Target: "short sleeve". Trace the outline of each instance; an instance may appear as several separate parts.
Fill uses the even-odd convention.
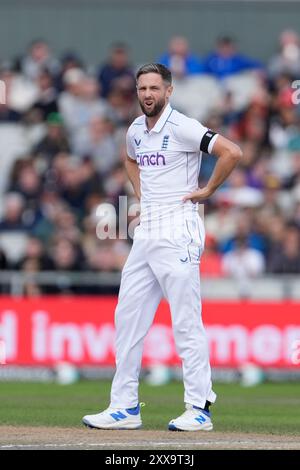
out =
[[[132,141],[132,137],[130,131],[130,129],[128,129],[126,136],[126,140],[127,154],[131,159],[136,160],[135,150]]]
[[[192,152],[196,152],[203,151],[209,153],[212,149],[214,143],[217,137],[217,134],[201,124],[201,123],[194,119],[187,118],[183,125],[178,126],[176,130],[177,137],[180,143],[185,149],[187,151]]]

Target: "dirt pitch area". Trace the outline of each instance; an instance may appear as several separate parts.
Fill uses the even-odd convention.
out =
[[[216,431],[208,432],[197,432],[193,433],[143,430],[135,431],[110,431],[72,428],[50,427],[0,426],[0,450],[32,449],[37,450],[63,449],[94,450],[106,449],[119,450],[138,450],[142,449],[155,450],[172,450],[227,449],[295,449],[300,450],[300,436],[288,436],[246,433],[221,433]]]

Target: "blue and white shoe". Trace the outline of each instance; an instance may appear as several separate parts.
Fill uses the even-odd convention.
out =
[[[194,406],[190,404],[186,404],[186,411],[182,415],[175,419],[172,419],[169,423],[168,429],[172,431],[209,431],[213,429],[213,424],[211,420],[210,413],[198,407]]]
[[[91,428],[106,429],[138,429],[142,427],[142,423],[140,411],[140,404],[134,408],[126,409],[108,408],[102,412],[97,414],[84,416],[82,420],[83,424]]]

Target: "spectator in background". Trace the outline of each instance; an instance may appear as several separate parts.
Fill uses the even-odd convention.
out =
[[[54,270],[59,271],[80,271],[82,267],[80,256],[80,251],[76,245],[67,239],[58,237],[51,251],[51,256],[54,266]]]
[[[117,43],[112,45],[108,59],[106,63],[100,66],[98,74],[98,78],[100,86],[101,96],[106,99],[110,93],[118,83],[126,83],[132,94],[135,94],[135,79],[132,66],[130,64],[128,48],[124,43]]]
[[[66,90],[59,96],[59,108],[70,139],[71,147],[75,146],[82,136],[87,130],[90,122],[93,117],[105,117],[109,116],[109,108],[105,100],[98,97],[98,85],[96,80],[86,76],[82,70],[78,69],[71,69],[66,72],[64,76],[64,82],[66,86]]]
[[[93,251],[89,251],[86,253],[87,265],[87,269],[98,272],[111,273],[116,273],[121,271],[129,254],[129,248],[128,243],[124,240],[103,240],[100,242],[98,241],[95,245]],[[117,295],[119,290],[115,283],[109,284],[109,282],[104,286],[99,285],[92,287],[89,289],[91,293],[106,294],[112,294]]]
[[[10,192],[14,192],[18,193],[22,195],[26,201],[26,203],[31,203],[39,200],[40,195],[42,190],[42,185],[40,176],[36,169],[33,161],[28,159],[29,160],[19,160],[19,162],[14,170],[14,179],[9,189]]]
[[[250,101],[247,107],[240,113],[239,118],[231,127],[231,132],[234,138],[240,141],[250,142],[260,149],[266,140],[268,128],[269,98],[267,93],[263,90],[258,90],[255,96]]]
[[[110,175],[105,179],[104,184],[105,192],[112,203],[117,207],[118,205],[118,201],[120,196],[125,195],[131,196],[131,188],[128,184],[128,180],[126,171],[124,167],[123,163],[119,162],[111,169]]]
[[[270,172],[269,167],[269,159],[261,157],[257,160],[257,152],[254,157],[251,153],[251,156],[247,165],[247,185],[251,187],[256,188],[260,190],[263,190],[266,184],[266,180],[268,177]]]
[[[55,193],[59,193],[61,189],[61,183],[64,173],[68,171],[69,166],[73,161],[74,159],[70,153],[64,152],[60,152],[53,156],[49,169],[44,174],[44,184],[46,191],[51,191],[51,194]]]
[[[85,72],[80,68],[71,68],[65,72],[63,77],[64,91],[60,94],[59,99],[59,110],[65,122],[68,131],[71,132],[75,125],[73,115],[76,110],[76,108],[79,104],[82,91],[82,85],[83,81],[86,77]]]
[[[85,188],[87,193],[87,197],[84,202],[87,204],[87,200],[90,196],[97,195],[101,197],[105,197],[104,188],[104,182],[101,174],[98,170],[93,160],[90,156],[85,156],[80,163],[80,170],[82,181],[82,183]]]
[[[78,222],[78,219],[75,212],[66,205],[61,205],[55,214],[54,221],[55,227],[55,231],[53,235],[52,240],[61,239],[65,239],[69,241],[74,244],[80,244],[81,232]]]
[[[190,51],[189,44],[187,38],[180,36],[176,36],[171,38],[168,47],[168,52],[162,55],[157,61],[170,69],[174,78],[179,79],[188,76],[196,74],[201,74],[203,71],[203,66],[200,60],[194,55]]]
[[[241,240],[245,240],[247,247],[255,250],[261,252],[259,253],[265,254],[267,250],[267,242],[265,237],[263,233],[259,233],[256,229],[255,225],[255,221],[250,209],[241,211],[237,219],[236,224],[234,236],[228,239],[224,239],[218,248],[221,248],[222,252],[225,253],[236,250],[237,246],[236,244],[240,242]]]
[[[90,209],[87,216],[84,218],[82,223],[83,231],[81,239],[81,246],[83,250],[84,254],[86,260],[88,265],[91,266],[90,260],[92,260],[95,252],[99,244],[99,241],[96,235],[97,224],[99,220],[99,217],[97,217],[97,207],[101,204],[102,200],[97,196],[93,195],[87,205],[90,205]]]
[[[137,109],[137,100],[130,94],[128,94],[128,91],[118,84],[111,90],[107,98],[107,101],[111,111],[111,119],[114,124],[119,127],[124,127],[128,128],[132,120],[137,116],[139,112]]]
[[[18,122],[21,118],[21,114],[15,110],[10,106],[10,99],[11,91],[13,87],[16,75],[15,67],[12,63],[8,62],[2,62],[0,66],[0,79],[5,85],[5,104],[0,102],[0,122]]]
[[[50,113],[54,113],[58,112],[57,95],[56,90],[54,86],[53,78],[50,72],[45,68],[40,71],[37,77],[36,82],[38,89],[38,94],[37,99],[33,106],[33,109],[38,110],[40,114],[40,120],[43,121],[47,118]]]
[[[15,183],[11,186],[9,190],[22,196],[25,203],[23,208],[22,215],[22,219],[24,224],[29,228],[33,227],[38,217],[39,203],[40,196],[42,192],[42,183],[41,178],[34,165],[31,160],[28,160],[23,163],[16,175]]]
[[[83,179],[81,172],[80,165],[74,162],[70,162],[66,171],[62,175],[60,185],[60,194],[62,198],[78,217],[81,217],[83,214],[83,210],[86,198],[88,194],[87,188],[85,187]]]
[[[205,239],[205,249],[203,254],[201,258],[201,262],[200,266],[201,274],[206,277],[220,277],[223,275],[222,266],[222,257],[218,249],[217,242],[215,238],[208,234]]]
[[[280,34],[279,41],[279,52],[269,60],[268,70],[270,77],[273,80],[280,75],[284,73],[291,75],[294,79],[298,79],[300,75],[300,42],[298,33],[293,30],[285,30]]]
[[[24,267],[25,263],[30,262],[35,263],[39,271],[49,270],[53,270],[53,262],[45,251],[42,241],[38,237],[30,236],[27,240],[25,252],[22,258],[14,267],[16,269],[21,269]]]
[[[56,221],[59,212],[65,208],[65,203],[62,201],[58,191],[55,187],[50,189],[45,185],[43,193],[41,195],[39,202],[39,217],[37,221],[32,229],[32,235],[41,239],[43,243],[48,244],[51,240],[55,234],[58,228]]]
[[[282,245],[285,234],[286,227],[284,218],[281,214],[265,216],[263,213],[261,216],[265,227],[268,238],[268,250],[266,259],[267,261],[267,271],[270,272],[272,268],[272,264],[275,257],[277,257],[277,253],[281,250]]]
[[[130,250],[128,245],[126,241],[118,240],[111,240],[107,239],[97,243],[93,252],[94,253],[88,253],[87,259],[90,269],[99,271],[104,272],[119,272],[122,268],[128,256]]]
[[[292,161],[291,170],[288,176],[284,177],[282,181],[282,187],[283,189],[292,190],[297,188],[298,186],[300,189],[300,149],[295,153],[291,156]]]
[[[291,225],[286,228],[282,241],[281,245],[278,250],[274,251],[271,256],[269,260],[269,269],[271,273],[280,274],[300,274],[300,231],[298,227],[294,225]]]
[[[42,139],[41,141],[36,144],[32,151],[33,155],[41,159],[44,163],[47,168],[50,165],[53,159],[58,153],[63,152],[69,153],[70,149],[69,143],[63,125],[63,121],[61,115],[58,113],[50,113],[47,117],[46,121],[47,127],[46,135]]]
[[[204,59],[204,72],[214,75],[217,79],[223,79],[231,75],[246,71],[247,70],[261,70],[263,66],[261,62],[241,54],[237,50],[235,42],[230,36],[222,36],[217,40],[216,49]]]
[[[236,279],[239,292],[241,296],[247,297],[249,293],[250,280],[261,275],[265,272],[265,261],[263,255],[259,251],[252,248],[249,248],[246,237],[236,237],[234,249],[224,255],[222,262],[222,268],[225,275]]]
[[[2,218],[0,222],[0,231],[27,231],[28,227],[25,223],[23,219],[23,213],[25,206],[25,202],[24,198],[20,193],[11,192],[5,195],[4,201],[4,205],[3,214]]]
[[[74,139],[74,145],[73,149],[76,155],[83,157],[87,155],[91,157],[98,171],[101,175],[105,175],[114,167],[118,160],[118,151],[110,121],[101,117],[95,116],[90,121],[87,128],[81,132],[80,136]]]
[[[271,115],[268,134],[269,141],[273,149],[281,151],[288,148],[289,144],[295,135],[295,131],[297,131],[297,126],[298,118],[295,105],[292,100],[293,89],[291,88],[292,80],[290,76],[286,74],[278,76],[274,82],[274,87],[271,105]]]
[[[61,58],[60,63],[60,68],[58,76],[55,77],[55,87],[58,93],[61,93],[64,89],[65,85],[64,84],[64,76],[67,71],[73,69],[79,69],[84,70],[84,64],[82,60],[76,52],[72,51],[66,51]]]
[[[6,104],[0,104],[0,121],[7,122],[18,122],[22,120],[22,115],[30,109],[38,98],[38,89],[35,83],[22,75],[19,70],[17,65],[7,62],[1,64],[0,71],[0,78],[5,84],[5,95]]]
[[[236,168],[228,180],[228,186],[223,189],[223,191],[226,195],[229,201],[237,207],[256,207],[260,206],[263,202],[263,195],[261,190],[257,188],[248,185],[246,171],[242,168]]]
[[[83,288],[77,284],[72,284],[70,278],[62,274],[65,272],[77,272],[82,270],[83,264],[81,256],[81,252],[79,246],[64,238],[57,238],[51,250],[51,257],[54,265],[54,269],[57,273],[56,284],[48,287],[47,286],[48,293],[59,294],[80,294]]]
[[[240,214],[236,207],[232,205],[231,201],[220,190],[220,193],[216,199],[213,207],[209,213],[205,217],[205,221],[206,233],[216,239],[219,245],[221,247],[225,240],[234,237],[236,229],[238,219]]]
[[[35,81],[44,68],[48,69],[52,76],[54,76],[58,73],[59,69],[59,64],[57,60],[53,57],[52,53],[48,44],[44,39],[34,39],[29,46],[28,51],[24,58],[21,61],[21,69],[24,75],[29,79]]]

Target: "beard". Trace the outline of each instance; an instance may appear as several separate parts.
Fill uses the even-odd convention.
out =
[[[155,103],[153,108],[151,112],[146,109],[141,101],[139,101],[140,106],[144,114],[148,117],[154,117],[158,115],[161,111],[165,105],[166,103],[164,99],[162,99]]]

